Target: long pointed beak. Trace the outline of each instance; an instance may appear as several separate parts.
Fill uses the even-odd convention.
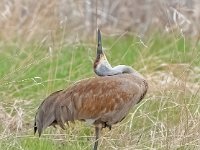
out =
[[[97,50],[97,55],[93,65],[94,71],[98,76],[104,76],[108,74],[110,69],[112,69],[112,67],[109,63],[107,59],[105,54],[104,53],[102,48],[101,33],[99,29],[97,31],[97,43],[98,41]]]
[[[97,43],[98,41],[97,50],[97,57],[101,55],[102,53],[103,55],[102,44],[101,37],[101,33],[99,29],[97,31]]]

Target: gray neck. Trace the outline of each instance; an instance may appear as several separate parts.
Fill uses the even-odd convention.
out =
[[[114,67],[110,67],[112,66],[106,61],[107,62],[98,65],[95,70],[95,73],[100,76],[111,76],[121,74],[132,74],[141,78],[142,78],[144,77],[135,70],[132,67],[124,65],[119,65]]]

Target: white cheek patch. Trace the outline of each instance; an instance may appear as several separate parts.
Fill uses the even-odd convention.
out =
[[[108,68],[112,68],[108,61],[105,59],[104,59],[100,61],[100,64]]]
[[[95,71],[98,75],[102,76],[106,76],[110,71],[111,69],[112,71],[112,68],[110,64],[105,60],[101,60],[100,62],[95,69]]]

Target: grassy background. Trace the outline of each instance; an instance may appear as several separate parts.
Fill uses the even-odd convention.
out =
[[[103,43],[109,60],[113,65],[124,64],[130,65],[144,75],[149,83],[149,90],[147,95],[143,101],[132,109],[130,113],[124,121],[114,126],[111,131],[103,130],[100,142],[100,149],[177,149],[181,150],[188,149],[200,149],[200,113],[199,109],[200,87],[200,43],[191,39],[187,39],[184,35],[178,33],[168,34],[154,33],[145,39],[129,34],[121,36],[104,37]],[[70,43],[66,42],[62,39],[55,39],[47,42],[36,40],[25,43],[15,40],[0,44],[0,130],[0,147],[4,150],[28,150],[91,149],[93,142],[94,129],[86,124],[78,122],[70,125],[65,132],[59,128],[47,128],[41,138],[33,135],[33,126],[34,116],[37,108],[44,98],[54,91],[65,88],[75,81],[94,76],[92,65],[95,55],[96,43],[93,41],[82,42],[75,39]]]
[[[91,149],[94,143],[94,129],[86,124],[79,122],[72,124],[64,131],[59,128],[54,129],[53,127],[46,129],[41,138],[33,135],[33,127],[34,117],[38,107],[45,97],[54,91],[66,88],[72,83],[82,79],[94,76],[92,68],[96,48],[95,33],[97,23],[101,28],[103,35],[103,42],[108,58],[112,65],[125,64],[131,66],[144,75],[149,84],[149,90],[144,100],[132,109],[124,121],[114,126],[111,131],[103,130],[100,142],[100,149],[142,149],[176,149],[180,150],[191,149],[200,150],[200,110],[199,106],[200,92],[200,73],[199,12],[200,3],[196,0],[184,1],[186,0],[172,1],[156,0],[152,1],[146,0],[127,0],[121,1],[103,0],[99,2],[92,0],[83,1],[59,0],[32,1],[24,0],[6,1],[0,0],[0,123],[0,150],[28,150]]]

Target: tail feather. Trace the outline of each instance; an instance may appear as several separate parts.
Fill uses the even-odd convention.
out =
[[[65,127],[64,122],[65,124],[64,118],[62,112],[62,107],[59,107],[59,105],[55,111],[55,117],[58,125],[64,130],[65,130]]]
[[[37,130],[36,121],[34,123],[34,134],[36,134]]]
[[[44,102],[39,108],[35,118],[35,122],[34,131],[36,134],[37,130],[40,137],[41,136],[43,129],[47,128],[48,126],[52,124],[55,119],[53,112],[53,107],[48,108],[50,109],[48,109],[44,107],[46,106]]]
[[[35,117],[34,130],[34,134],[38,131],[40,137],[43,131],[43,130],[49,126],[53,125],[54,127],[57,123],[62,129],[65,129],[65,123],[68,123],[68,121],[73,121],[73,112],[72,114],[70,110],[67,101],[67,97],[61,97],[61,91],[59,91],[52,94],[43,101],[43,102],[38,109],[38,110]],[[66,103],[61,103],[60,101],[64,101]]]
[[[74,114],[71,112],[74,112],[70,110],[69,105],[68,107],[66,106],[62,106],[61,108],[62,112],[60,113],[63,121],[64,122],[68,124],[68,120],[72,121],[73,123],[74,119]]]

